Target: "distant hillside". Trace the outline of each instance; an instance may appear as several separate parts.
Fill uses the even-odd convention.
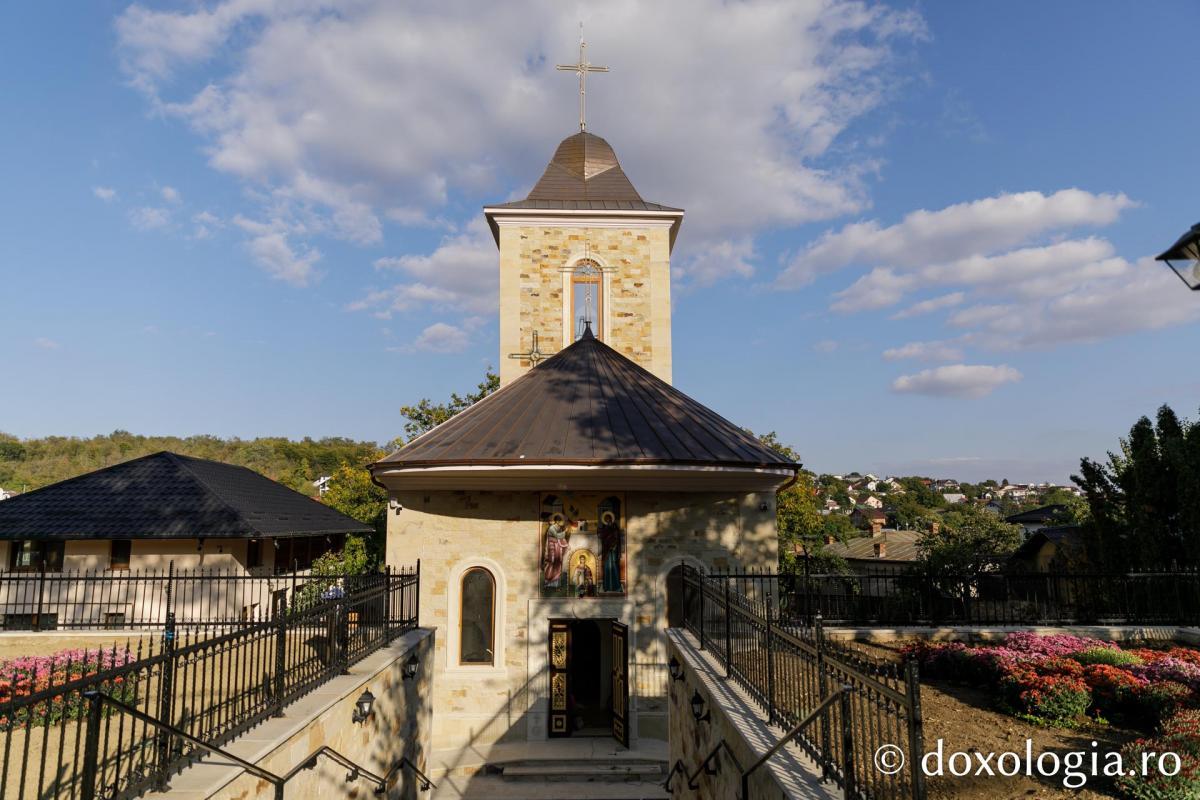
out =
[[[163,450],[245,466],[309,495],[316,494],[311,482],[318,477],[331,474],[343,461],[359,467],[379,457],[379,444],[338,438],[291,440],[285,438],[223,439],[214,436],[176,437],[149,437],[116,430],[109,435],[90,438],[50,437],[22,440],[0,432],[0,487],[13,491],[27,491],[104,467]]]

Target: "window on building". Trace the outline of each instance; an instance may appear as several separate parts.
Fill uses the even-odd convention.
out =
[[[602,275],[599,265],[589,259],[577,264],[571,275],[571,299],[573,339],[578,339],[584,331],[585,321],[590,322],[592,332],[597,338],[604,339],[603,320],[603,308]]]
[[[109,570],[127,570],[130,568],[131,550],[131,540],[112,540],[110,544],[110,557]]]
[[[262,544],[260,540],[256,539],[252,539],[248,541],[247,547],[246,568],[251,569],[261,567],[263,563],[262,554]]]
[[[464,573],[461,583],[460,644],[460,664],[494,664],[495,579],[488,570],[475,566]]]
[[[9,568],[13,571],[38,571],[43,567],[48,571],[62,571],[65,543],[61,541],[48,541],[16,540],[10,547],[10,561]]]

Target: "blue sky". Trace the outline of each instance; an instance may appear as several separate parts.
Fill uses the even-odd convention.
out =
[[[0,149],[1,430],[21,436],[107,433],[339,436],[385,441],[401,432],[400,405],[472,387],[498,358],[494,247],[481,226],[480,206],[524,194],[576,118],[575,82],[552,65],[573,59],[577,20],[586,20],[591,59],[614,69],[589,83],[589,127],[610,141],[645,198],[689,209],[675,254],[675,385],[748,428],[779,431],[813,469],[1064,481],[1082,455],[1102,456],[1137,417],[1165,402],[1194,417],[1200,390],[1193,364],[1200,302],[1151,257],[1200,217],[1190,186],[1197,115],[1191,96],[1200,61],[1192,42],[1200,11],[1194,3],[883,4],[778,2],[528,3],[484,10],[478,4],[228,0],[167,5],[10,3],[0,13]]]

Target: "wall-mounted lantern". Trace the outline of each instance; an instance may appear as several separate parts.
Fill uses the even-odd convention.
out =
[[[670,676],[673,681],[683,681],[683,674],[682,666],[676,657],[672,656],[669,662],[668,667]]]
[[[375,699],[374,695],[367,688],[359,697],[355,704],[355,709],[352,716],[352,721],[357,724],[364,722],[369,718],[372,712]]]
[[[1191,290],[1196,291],[1200,290],[1200,222],[1178,239],[1178,241],[1167,250],[1157,256],[1156,260],[1165,262]]]
[[[702,722],[711,722],[711,710],[705,710],[705,701],[698,691],[695,691],[691,700],[691,707],[694,718],[697,723]]]
[[[404,664],[402,670],[402,677],[405,681],[416,677],[419,665],[419,662],[415,654],[412,654],[408,660]]]

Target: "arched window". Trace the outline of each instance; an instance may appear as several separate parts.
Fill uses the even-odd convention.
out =
[[[475,664],[490,665],[494,664],[495,610],[495,579],[489,571],[481,567],[472,567],[465,572],[461,580],[461,599],[459,663],[466,665]]]
[[[574,331],[573,338],[578,339],[583,333],[585,320],[590,322],[592,332],[597,338],[604,339],[603,322],[603,285],[601,268],[594,260],[586,259],[577,264],[571,275],[571,302],[572,324]]]

